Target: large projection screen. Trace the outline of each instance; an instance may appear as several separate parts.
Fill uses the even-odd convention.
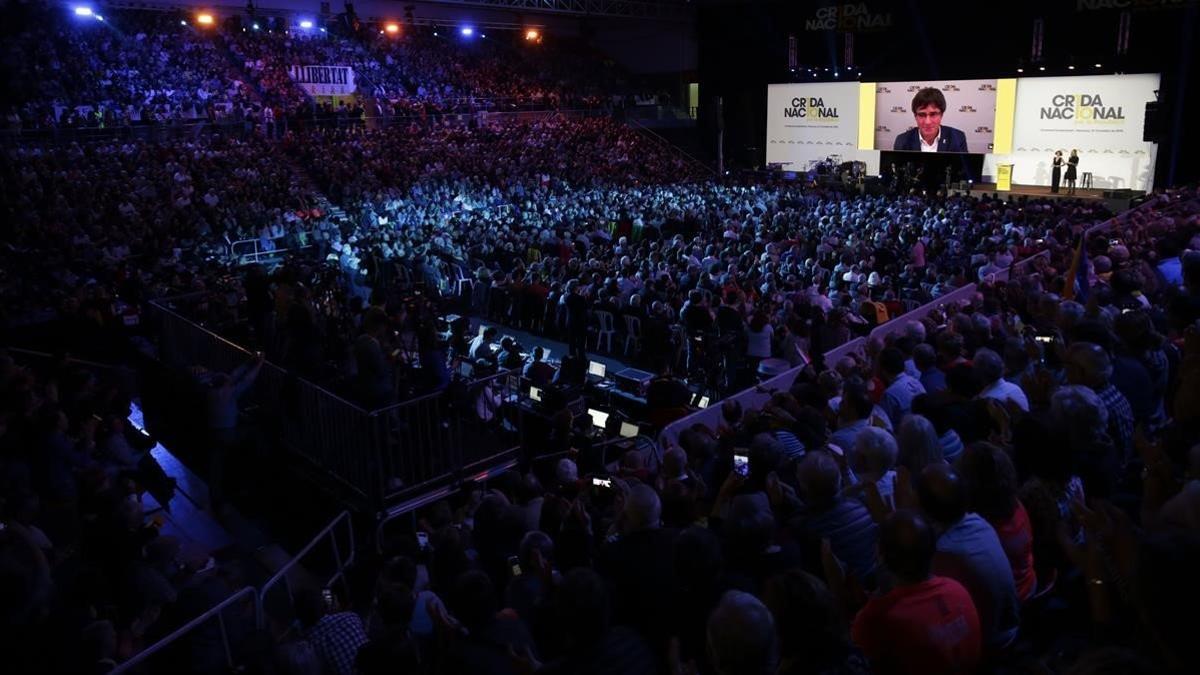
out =
[[[843,161],[865,161],[869,173],[878,173],[878,152],[858,150],[859,86],[857,82],[840,83],[819,83],[777,84],[768,86],[766,156],[767,164],[779,164],[784,170],[801,172],[807,170],[812,163],[836,155]]]
[[[1014,164],[1013,183],[1045,186],[1051,184],[1051,161],[1056,150],[1061,150],[1066,158],[1074,148],[1080,152],[1079,175],[1090,171],[1094,188],[1152,190],[1157,144],[1142,141],[1145,104],[1154,100],[1160,81],[1159,74],[1122,75],[1021,78],[1017,83],[1012,152],[1006,155],[991,155],[985,161],[984,174],[994,175],[996,164]]]

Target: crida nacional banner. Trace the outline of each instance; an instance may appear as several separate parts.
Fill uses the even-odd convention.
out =
[[[293,80],[313,96],[347,96],[353,94],[356,88],[353,69],[347,66],[298,65],[290,67],[290,74]]]
[[[1128,74],[1121,75],[1020,78],[1017,83],[1012,154],[996,161],[1014,164],[1013,183],[1029,185],[1051,185],[1053,154],[1060,149],[1065,159],[1074,148],[1080,157],[1078,174],[1092,173],[1094,188],[1128,188],[1149,190],[1153,180],[1156,145],[1142,140],[1146,102],[1153,102],[1160,82],[1159,74]]]
[[[768,86],[766,138],[766,163],[780,163],[783,169],[790,171],[806,171],[812,160],[822,160],[836,154],[844,161],[858,160],[859,83],[855,82],[832,83],[773,84]]]

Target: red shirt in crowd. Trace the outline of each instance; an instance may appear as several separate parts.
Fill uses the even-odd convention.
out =
[[[1013,570],[1018,598],[1023,602],[1033,594],[1037,586],[1037,582],[1033,556],[1033,536],[1031,524],[1027,513],[1022,504],[1018,501],[1015,511],[1007,521],[998,521],[990,523],[996,531],[1003,549]]]
[[[976,609],[966,589],[955,580],[935,576],[917,584],[896,587],[885,595],[872,598],[857,615],[853,623],[852,638],[870,660],[875,673],[970,673],[977,667],[981,657],[981,629]]]

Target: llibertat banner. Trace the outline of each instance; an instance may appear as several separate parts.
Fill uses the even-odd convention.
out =
[[[1156,144],[1143,141],[1145,104],[1156,100],[1155,92],[1160,86],[1159,74],[1133,74],[1127,75],[1021,78],[1017,82],[1012,154],[994,158],[995,163],[1014,164],[1013,183],[1028,185],[1051,185],[1054,152],[1062,150],[1064,160],[1076,149],[1080,158],[1077,170],[1080,181],[1085,172],[1091,174],[1093,187],[1108,189],[1128,188],[1149,190],[1153,183]]]
[[[290,68],[289,73],[293,80],[313,96],[348,96],[354,93],[356,88],[353,69],[347,66],[302,65],[295,65]]]
[[[768,84],[766,139],[766,163],[780,165],[783,170],[802,172],[808,170],[812,163],[834,156],[843,161],[871,161],[872,155],[877,166],[877,153],[858,151],[859,86],[857,82],[839,83]]]

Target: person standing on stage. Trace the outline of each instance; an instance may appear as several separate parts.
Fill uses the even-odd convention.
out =
[[[1061,150],[1057,150],[1053,158],[1052,163],[1051,193],[1057,194],[1059,191],[1062,173],[1062,169],[1064,162]]]
[[[1067,167],[1065,177],[1068,187],[1068,194],[1072,195],[1076,194],[1076,190],[1077,168],[1080,161],[1077,149],[1072,149],[1071,154],[1067,162]]]

